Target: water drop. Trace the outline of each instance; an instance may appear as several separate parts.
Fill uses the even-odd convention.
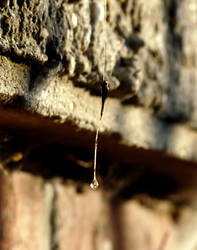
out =
[[[94,178],[90,185],[90,187],[92,190],[96,190],[99,186],[99,184],[96,178]]]

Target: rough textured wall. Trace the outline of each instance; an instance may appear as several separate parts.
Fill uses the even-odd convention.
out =
[[[0,157],[2,173],[0,187],[0,249],[7,249],[53,249],[81,249],[118,250],[145,249],[196,250],[196,232],[193,226],[196,222],[197,159],[196,154],[197,137],[196,132],[196,65],[197,57],[196,46],[197,4],[195,0],[122,0],[107,0],[106,22],[104,22],[104,1],[72,0],[63,1],[19,0],[1,0],[0,5],[0,133]],[[106,47],[106,76],[110,84],[110,89],[101,126],[98,161],[101,190],[92,194],[88,188],[92,175],[94,137],[100,110],[100,85],[103,75],[105,45]]]
[[[55,1],[50,2],[32,1],[3,1],[1,5],[1,65],[1,77],[0,94],[2,103],[26,109],[61,122],[68,121],[84,129],[95,130],[98,118],[95,114],[99,113],[100,105],[100,100],[94,96],[99,92],[103,72],[104,56],[104,48],[106,44],[107,75],[111,88],[110,94],[114,98],[110,98],[106,107],[106,112],[101,130],[107,133],[117,133],[129,145],[151,149],[162,150],[189,160],[196,158],[192,148],[196,143],[195,136],[185,136],[184,141],[182,138],[190,128],[195,129],[196,104],[195,91],[196,80],[195,64],[196,60],[195,41],[196,37],[194,29],[196,23],[195,12],[196,4],[194,0],[189,2],[179,1],[151,1],[147,3],[140,1],[107,1],[107,23],[104,22],[103,1]],[[174,125],[183,125],[182,130]],[[137,95],[130,97],[137,91]]]
[[[35,76],[41,74],[44,78],[49,78],[58,73],[65,75],[76,85],[83,86],[94,89],[99,87],[99,81],[102,77],[104,60],[104,46],[106,42],[107,72],[112,89],[117,88],[111,94],[117,97],[124,98],[129,97],[132,91],[136,90],[136,84],[142,81],[142,86],[134,101],[136,105],[150,107],[164,118],[172,120],[195,120],[195,80],[196,50],[195,52],[196,36],[194,29],[196,25],[196,2],[192,0],[186,3],[182,1],[151,1],[147,2],[131,0],[119,1],[112,0],[107,2],[107,23],[104,22],[104,10],[102,1],[33,1],[24,1],[4,0],[1,5],[1,26],[0,33],[1,37],[0,44],[2,53],[15,59],[32,65],[31,84],[35,83]],[[37,62],[42,65],[37,66]]]

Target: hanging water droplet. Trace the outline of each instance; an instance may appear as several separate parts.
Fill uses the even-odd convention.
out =
[[[94,178],[90,185],[90,187],[92,190],[96,190],[99,186],[99,184],[96,178]]]
[[[109,88],[108,82],[106,81],[107,77],[106,78],[107,73],[106,70],[107,66],[106,53],[106,42],[104,42],[104,57],[103,74],[103,80],[101,86],[102,89],[101,90],[102,103],[101,108],[100,117],[96,132],[95,139],[94,156],[94,173],[93,180],[90,185],[90,187],[92,190],[96,190],[99,186],[99,184],[96,178],[97,153],[98,139],[99,131],[103,114],[104,109],[104,105],[106,100]],[[106,24],[106,18],[107,4],[107,0],[104,0],[104,20],[105,24]],[[106,36],[106,31],[104,27],[104,29],[105,30],[105,34]],[[105,25],[103,26],[105,27],[107,25]]]

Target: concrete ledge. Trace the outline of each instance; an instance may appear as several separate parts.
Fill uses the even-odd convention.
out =
[[[179,185],[179,195],[186,198],[195,195],[197,174],[196,153],[197,134],[185,125],[167,124],[154,117],[150,110],[123,105],[117,99],[109,98],[106,103],[99,140],[99,152],[98,160],[103,164],[106,160],[116,162],[122,166],[126,165],[135,166],[143,167],[146,172],[150,171],[174,180],[175,183]],[[19,136],[22,146],[16,149],[22,151],[25,158],[26,152],[30,152],[32,148],[53,143],[64,145],[66,154],[66,148],[81,149],[88,151],[90,159],[93,159],[93,154],[95,131],[98,123],[101,101],[100,97],[91,96],[89,92],[81,88],[77,88],[64,78],[55,78],[48,84],[38,85],[38,87],[25,94],[24,99],[24,110],[19,110],[10,106],[1,107],[0,112],[1,113],[0,122],[1,127],[12,131]],[[66,163],[63,159],[61,164],[54,169],[64,177],[64,170]],[[28,171],[36,168],[33,163],[32,166],[26,168]],[[43,166],[41,161],[39,169],[41,174]],[[29,165],[29,162],[25,159],[24,164]],[[48,163],[49,170],[53,166]],[[123,183],[128,184],[126,178]]]

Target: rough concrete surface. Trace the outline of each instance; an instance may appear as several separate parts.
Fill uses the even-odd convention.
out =
[[[38,1],[28,1],[20,2],[7,0],[2,2],[1,11],[2,19],[1,38],[2,53],[6,52],[13,60],[24,63],[15,63],[10,61],[5,57],[1,56],[1,97],[2,103],[19,102],[19,106],[47,117],[55,117],[61,122],[70,120],[78,126],[89,130],[94,130],[97,124],[97,116],[100,104],[98,98],[90,96],[83,88],[73,88],[71,85],[85,87],[94,92],[98,88],[102,73],[104,61],[104,47],[106,43],[107,75],[112,86],[111,95],[116,97],[107,102],[102,131],[119,133],[128,144],[146,148],[168,151],[180,155],[187,155],[186,151],[191,151],[186,158],[190,160],[194,157],[192,144],[195,140],[188,135],[187,143],[181,138],[178,143],[175,135],[181,133],[186,135],[184,125],[183,132],[176,132],[171,137],[171,131],[177,131],[169,122],[186,122],[187,127],[195,127],[196,100],[195,95],[195,85],[196,74],[195,69],[196,53],[190,48],[195,48],[195,32],[191,31],[195,25],[195,14],[196,2],[191,0],[188,4],[176,1],[151,1],[147,3],[140,1],[109,1],[107,7],[107,23],[104,22],[103,1],[90,2],[86,1],[73,2],[59,1],[42,3]],[[127,98],[137,90],[141,82],[141,87],[136,96],[129,100],[136,105],[144,106],[143,108],[134,110],[128,102],[127,106],[122,106],[120,100]],[[8,22],[9,29],[5,29],[4,20],[17,16],[15,22]],[[157,14],[152,18],[152,12]],[[185,147],[181,146],[183,141]],[[166,127],[163,118],[167,123]],[[132,138],[128,135],[132,133]],[[175,138],[171,143],[171,138]]]

